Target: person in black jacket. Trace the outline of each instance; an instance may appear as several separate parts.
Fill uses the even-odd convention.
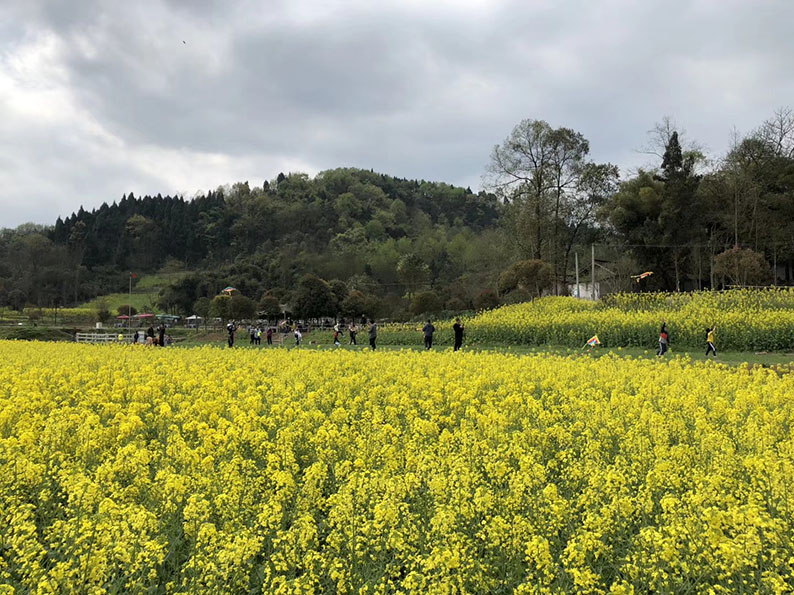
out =
[[[370,346],[373,351],[376,349],[377,331],[377,325],[373,319],[370,319],[369,336],[369,340]]]
[[[457,351],[461,348],[463,339],[464,326],[461,322],[461,318],[456,318],[454,325],[453,323],[454,341],[454,351]]]
[[[425,349],[432,349],[433,335],[436,330],[431,321],[432,320],[428,320],[422,330],[424,337],[424,341]]]

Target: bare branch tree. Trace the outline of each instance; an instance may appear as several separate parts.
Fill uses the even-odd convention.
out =
[[[513,225],[514,240],[525,258],[540,259],[546,258],[553,266],[555,278],[567,279],[567,261],[575,234],[571,232],[569,220],[572,212],[581,212],[583,205],[576,204],[586,193],[582,193],[582,180],[585,175],[592,175],[593,170],[588,167],[589,142],[579,133],[569,128],[553,128],[543,120],[524,120],[517,125],[503,143],[494,147],[487,173],[483,180],[486,187],[501,195],[511,206],[512,215],[507,218]],[[531,237],[529,243],[523,240],[527,234]],[[531,250],[524,250],[527,244],[531,244]],[[587,209],[588,217],[592,209]]]
[[[687,137],[686,130],[678,125],[674,119],[669,116],[664,116],[661,121],[656,123],[652,129],[647,132],[647,140],[645,145],[635,151],[641,154],[651,155],[663,159],[665,150],[670,142],[673,133],[678,133],[679,142],[685,155],[692,156],[698,173],[703,173],[703,168],[711,165],[706,156],[706,149],[702,144]]]
[[[790,108],[778,108],[772,117],[765,122],[756,133],[773,152],[777,157],[794,158],[794,111]]]

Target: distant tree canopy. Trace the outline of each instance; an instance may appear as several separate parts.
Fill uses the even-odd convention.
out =
[[[592,243],[609,247],[622,264],[600,271],[653,270],[643,289],[686,289],[768,277],[761,262],[745,253],[715,258],[735,248],[753,251],[783,282],[794,283],[794,111],[781,109],[755,130],[736,140],[726,155],[710,160],[667,119],[654,129],[649,153],[655,162],[619,183],[617,166],[590,160],[590,142],[578,131],[536,119],[523,120],[493,152],[484,178],[486,190],[477,192],[443,183],[402,179],[365,170],[349,168],[331,169],[313,177],[300,173],[281,174],[259,185],[236,183],[193,197],[123,195],[119,201],[88,211],[82,208],[49,227],[30,224],[0,231],[0,306],[15,308],[77,305],[103,294],[127,291],[131,271],[141,276],[177,261],[193,274],[183,275],[160,294],[157,305],[163,310],[191,315],[202,297],[201,307],[217,316],[230,315],[227,303],[214,299],[225,286],[232,285],[260,311],[275,314],[276,307],[305,303],[302,279],[311,274],[327,286],[333,307],[321,308],[324,312],[409,317],[411,297],[430,291],[453,310],[492,307],[495,301],[525,300],[549,287],[560,288],[573,276],[573,255]],[[533,283],[512,265],[526,260],[547,262],[552,280],[547,284],[548,268]],[[736,262],[748,272],[737,274]]]
[[[735,247],[720,254],[715,257],[715,274],[721,277],[723,281],[731,285],[743,286],[764,285],[772,282],[772,272],[769,265],[761,254],[750,249],[743,249]]]
[[[275,319],[280,317],[282,313],[280,302],[276,297],[270,294],[264,294],[259,302],[258,307],[259,314],[264,318],[271,319]]]
[[[655,131],[656,153],[660,159],[658,169],[641,170],[633,177],[624,181],[599,212],[609,237],[616,246],[626,246],[626,252],[635,258],[640,270],[653,270],[655,274],[647,288],[688,289],[724,282],[740,284],[750,279],[771,281],[773,273],[768,265],[776,261],[785,271],[773,272],[789,283],[794,280],[794,111],[782,108],[758,128],[743,138],[737,138],[728,153],[719,162],[719,166],[708,169],[708,160],[694,143],[683,142],[681,133],[666,119]],[[759,254],[764,266],[751,253],[734,251],[734,246]]]
[[[498,290],[504,295],[519,289],[523,290],[533,297],[540,297],[544,292],[552,288],[554,280],[552,266],[542,260],[530,259],[517,262],[503,272],[498,279]]]
[[[307,274],[300,281],[293,300],[292,310],[295,315],[304,318],[315,318],[327,316],[335,316],[339,307],[339,302],[330,285],[314,275]]]
[[[432,291],[425,291],[415,295],[411,302],[411,312],[418,315],[427,314],[436,314],[441,311],[443,305],[440,299],[436,293]]]
[[[347,281],[355,277],[373,288],[401,294],[415,289],[417,281],[445,284],[461,273],[451,252],[466,236],[469,250],[485,250],[488,242],[480,237],[487,231],[498,229],[502,207],[494,195],[440,183],[401,179],[360,169],[338,169],[322,172],[313,178],[301,173],[282,174],[258,187],[239,182],[187,200],[181,197],[124,195],[119,201],[88,211],[82,208],[68,217],[58,218],[53,227],[27,225],[0,233],[0,305],[32,305],[76,304],[104,293],[125,291],[130,270],[142,274],[155,271],[174,258],[196,273],[180,280],[158,298],[160,309],[188,314],[199,297],[213,298],[225,284],[233,284],[244,295],[258,301],[266,291],[279,293],[279,300],[295,289],[300,278],[308,272],[330,281],[339,304],[348,296]],[[409,272],[404,286],[398,273],[398,262],[408,254],[426,264],[418,276]]]

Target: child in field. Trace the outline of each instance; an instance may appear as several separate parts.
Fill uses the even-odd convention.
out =
[[[659,348],[657,352],[657,357],[661,357],[667,352],[668,348],[668,344],[669,336],[667,330],[666,323],[667,322],[663,321],[660,331],[659,340]]]
[[[299,346],[301,342],[302,336],[302,334],[297,326],[296,327],[294,331],[295,342],[296,346]]]
[[[707,341],[707,345],[706,356],[707,358],[712,351],[716,359],[717,353],[716,348],[714,342],[714,332],[716,329],[716,324],[709,328],[706,329]]]

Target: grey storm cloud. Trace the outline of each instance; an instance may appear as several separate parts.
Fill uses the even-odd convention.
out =
[[[792,105],[794,82],[789,75],[794,39],[789,34],[794,5],[784,0],[544,2],[448,1],[223,2],[214,0],[145,0],[120,4],[90,0],[13,0],[0,6],[0,203],[0,228],[30,220],[47,223],[84,205],[87,209],[118,198],[125,192],[187,194],[246,179],[258,184],[282,171],[316,171],[339,166],[365,167],[403,177],[416,177],[478,187],[492,150],[522,118],[536,118],[578,129],[591,141],[592,158],[619,164],[625,171],[648,161],[638,152],[653,124],[667,114],[716,157],[727,148],[733,127],[748,133],[781,106]]]

